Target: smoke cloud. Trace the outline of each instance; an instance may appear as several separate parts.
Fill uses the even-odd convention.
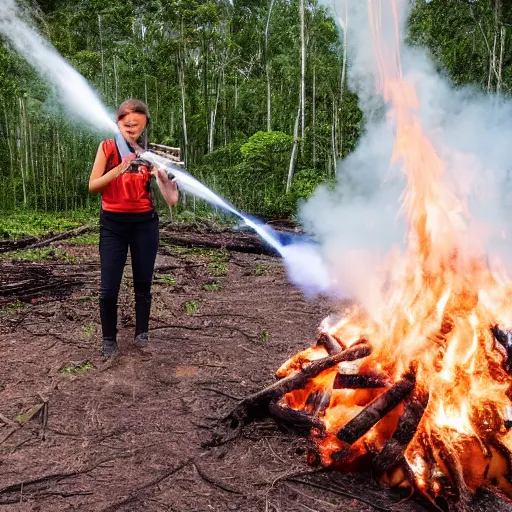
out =
[[[117,132],[117,126],[95,93],[84,78],[58,53],[56,49],[31,26],[25,19],[25,14],[14,0],[0,0],[0,34],[9,42],[13,49],[23,56],[54,89],[55,95],[61,104],[73,114],[88,123],[93,129],[105,132]]]
[[[348,72],[349,87],[357,94],[365,119],[365,128],[356,150],[337,165],[337,184],[333,191],[321,186],[301,209],[300,215],[302,222],[318,239],[335,288],[344,296],[349,296],[367,304],[372,301],[370,289],[382,276],[382,265],[405,245],[407,226],[401,207],[401,198],[406,183],[399,164],[391,165],[394,136],[394,126],[377,86],[376,65],[369,20],[368,2],[357,0],[334,0],[328,4],[340,22],[340,31],[347,30]],[[444,174],[447,186],[467,207],[469,215],[461,235],[461,244],[468,251],[482,250],[491,263],[504,262],[512,253],[509,216],[512,205],[512,183],[509,179],[510,159],[510,142],[512,138],[512,103],[478,91],[474,87],[454,88],[447,78],[438,74],[426,50],[408,47],[403,41],[408,13],[407,1],[400,0],[398,4],[402,40],[398,41],[404,79],[413,83],[418,95],[420,120],[424,130],[444,164]],[[396,47],[397,42],[388,4],[385,0],[382,4],[383,25],[381,34],[387,46]],[[371,9],[379,9],[380,0],[370,0]]]

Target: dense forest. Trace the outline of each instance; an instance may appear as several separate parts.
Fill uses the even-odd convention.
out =
[[[271,215],[292,214],[298,198],[307,197],[319,183],[336,178],[336,163],[355,148],[365,120],[347,80],[350,59],[345,55],[343,41],[351,37],[349,23],[345,32],[327,4],[314,0],[209,0],[39,0],[28,3],[31,20],[48,40],[91,84],[112,112],[121,101],[134,96],[148,103],[152,116],[150,141],[180,147],[188,170],[245,211]],[[100,137],[64,115],[50,89],[20,56],[0,45],[0,165],[2,209],[69,210],[95,205],[97,200],[87,192],[89,170]],[[512,86],[512,0],[415,0],[409,19],[408,43],[428,47],[439,68],[458,85],[471,83],[492,94],[509,94]]]

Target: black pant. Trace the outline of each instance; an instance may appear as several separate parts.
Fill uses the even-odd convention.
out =
[[[117,302],[123,273],[129,247],[131,256],[135,297],[136,329],[135,335],[144,332],[148,332],[151,303],[151,287],[155,263],[159,242],[158,217],[156,213],[144,214],[113,214],[102,212],[100,219],[100,238],[99,247],[101,267],[100,312],[103,338],[116,339],[117,329]]]

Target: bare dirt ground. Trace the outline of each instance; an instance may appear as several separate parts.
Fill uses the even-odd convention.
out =
[[[403,496],[382,487],[369,474],[349,475],[319,471],[306,465],[307,439],[267,419],[253,423],[231,442],[212,448],[205,447],[219,418],[231,411],[238,397],[243,397],[272,382],[275,370],[291,355],[311,344],[321,319],[339,306],[326,300],[307,301],[287,281],[279,258],[231,251],[187,249],[163,243],[158,256],[151,324],[151,347],[144,352],[133,348],[134,310],[129,265],[126,270],[120,302],[120,355],[112,364],[101,361],[97,303],[99,268],[96,246],[64,242],[48,253],[44,262],[0,260],[0,392],[0,512],[45,511],[255,511],[368,511],[379,510],[424,511],[426,505],[413,499],[398,503]],[[512,511],[512,506],[486,492],[475,499],[470,511]],[[216,243],[221,235],[214,233],[209,237]]]

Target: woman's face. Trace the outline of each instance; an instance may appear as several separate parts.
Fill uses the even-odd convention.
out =
[[[129,142],[135,142],[139,139],[143,132],[145,128],[147,123],[147,119],[145,115],[137,112],[133,112],[128,114],[117,123],[120,130],[125,139]]]

